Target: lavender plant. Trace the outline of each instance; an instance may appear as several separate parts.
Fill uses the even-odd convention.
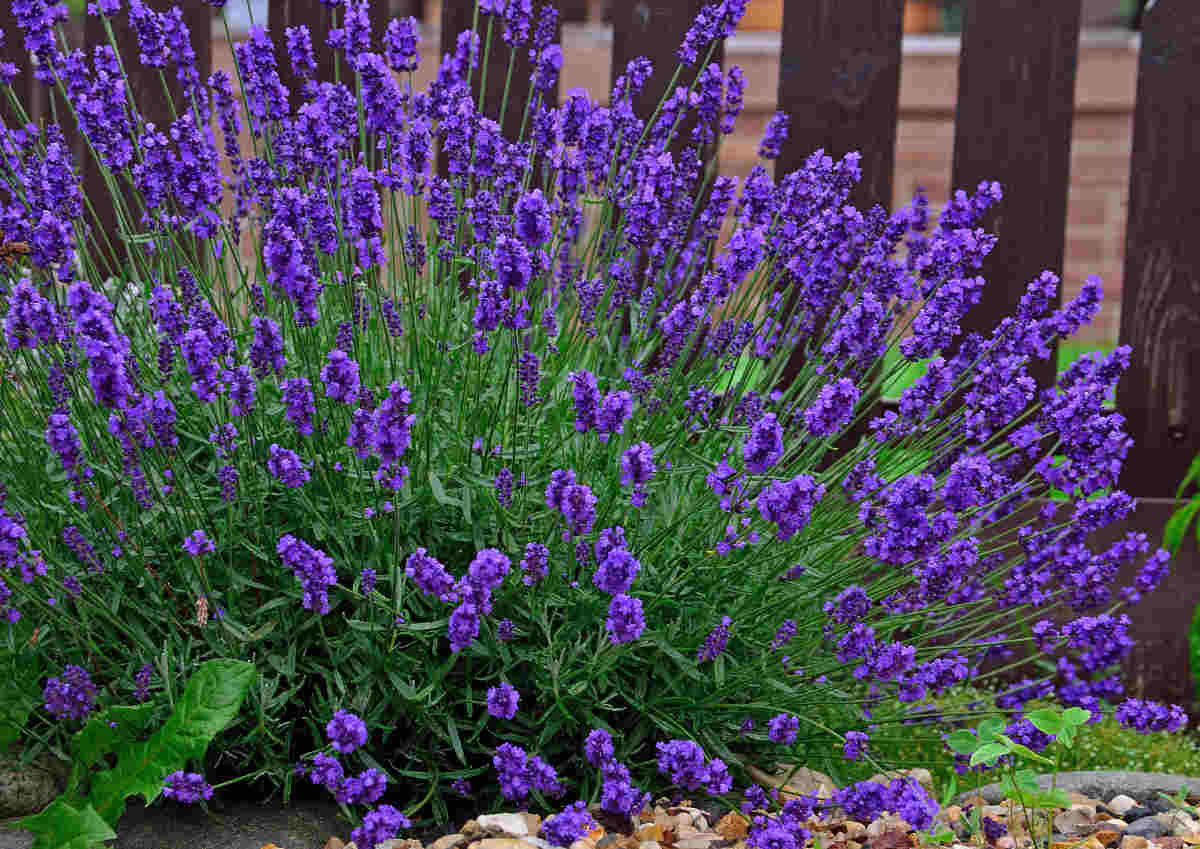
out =
[[[727,797],[754,758],[828,758],[887,765],[886,730],[917,721],[919,703],[955,683],[988,676],[987,661],[1015,647],[1058,657],[1064,702],[1087,707],[1113,691],[1106,675],[1130,648],[1125,606],[1159,583],[1168,560],[1136,533],[1099,552],[1086,545],[1091,533],[1132,513],[1134,501],[1114,486],[1130,441],[1102,401],[1128,364],[1129,348],[1077,361],[1044,391],[1026,371],[1097,312],[1100,281],[1057,310],[1058,277],[1047,270],[1031,283],[1016,312],[987,335],[960,332],[996,238],[974,225],[1002,196],[995,182],[955,194],[934,224],[923,193],[895,213],[845,203],[860,174],[857,155],[813,154],[797,172],[772,174],[788,117],[770,121],[758,165],[744,182],[719,174],[703,154],[733,129],[742,105],[743,76],[710,61],[743,14],[744,0],[706,6],[684,39],[668,93],[649,116],[632,107],[652,68],[644,58],[629,63],[604,106],[584,90],[547,105],[563,61],[550,6],[534,15],[528,0],[484,0],[427,91],[415,91],[416,24],[396,18],[372,41],[367,0],[339,2],[329,45],[315,45],[305,26],[271,34],[259,26],[233,47],[237,74],[199,79],[180,12],[100,0],[91,15],[129,15],[143,63],[182,87],[168,126],[151,125],[131,96],[114,42],[68,51],[59,6],[41,0],[13,1],[23,40],[111,190],[113,221],[100,222],[58,125],[4,127],[3,237],[29,244],[28,267],[6,271],[4,381],[0,382],[0,595],[11,651],[34,652],[55,679],[23,724],[26,741],[54,750],[99,705],[172,702],[179,676],[216,657],[254,663],[257,683],[205,762],[208,774],[326,785],[347,806],[381,799],[446,820],[448,794],[474,793],[478,808],[573,795],[628,814],[666,786]],[[527,98],[518,138],[507,138],[472,88],[501,50],[533,60]],[[887,805],[924,821],[937,806],[913,783],[850,787],[842,801],[860,811]],[[877,369],[889,347],[929,366],[892,411],[876,414],[868,400],[889,375]],[[362,846],[392,835],[408,818],[393,804],[366,814]],[[578,804],[547,822],[548,839],[567,843],[589,820]],[[799,837],[801,816],[756,824],[755,841]],[[335,50],[338,79],[315,80],[315,50]],[[1113,587],[1119,566],[1146,555],[1135,588]],[[283,39],[297,85],[285,88],[272,45]],[[343,748],[374,772],[347,776]],[[122,258],[118,275],[101,273],[103,252]],[[804,366],[787,382],[783,366],[799,351]],[[35,621],[29,641],[12,628]]]

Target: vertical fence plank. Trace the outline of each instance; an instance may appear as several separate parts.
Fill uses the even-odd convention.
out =
[[[38,122],[43,110],[44,97],[43,86],[33,76],[30,55],[25,48],[22,34],[8,2],[0,2],[0,30],[3,34],[3,44],[0,48],[0,61],[11,62],[17,66],[18,74],[12,84],[12,89],[30,121]],[[0,99],[0,116],[7,126],[14,127],[19,123],[19,113],[9,105],[7,96]]]
[[[502,128],[505,138],[517,139],[531,91],[533,67],[528,57],[528,45],[521,46],[512,51],[501,39],[501,22],[497,19],[493,27],[492,45],[489,53],[482,113],[495,120],[499,120],[511,54],[515,56]],[[440,54],[453,53],[458,35],[472,28],[476,0],[442,0]],[[544,101],[550,105],[558,105],[557,89],[547,93]],[[558,5],[552,1],[534,4],[534,25],[543,6]],[[487,22],[481,15],[479,24],[481,44],[486,40]],[[478,92],[480,80],[483,76],[481,67],[473,76],[474,91]],[[558,21],[558,32],[561,37],[561,16]]]
[[[836,160],[850,151],[860,151],[863,178],[848,200],[865,211],[876,204],[891,208],[901,57],[903,0],[820,0],[786,0],[784,7],[778,98],[779,109],[789,114],[791,121],[789,136],[776,163],[776,177],[801,167],[812,152],[820,147]]]
[[[836,160],[853,150],[861,153],[862,178],[847,201],[865,211],[878,204],[891,209],[902,46],[903,0],[820,0],[785,0],[777,107],[790,117],[790,131],[775,167],[776,179],[802,166],[809,155],[819,148]],[[804,366],[803,350],[795,350],[784,368],[778,389],[788,386]],[[785,318],[796,309],[795,292],[784,307]],[[846,438],[856,442],[857,430]]]
[[[1161,0],[1144,14],[1134,124],[1122,304],[1119,339],[1133,348],[1131,367],[1118,387],[1118,409],[1127,419],[1127,428],[1134,441],[1121,478],[1121,486],[1135,496],[1173,497],[1191,459],[1200,451],[1200,243],[1198,187],[1194,172],[1196,152],[1200,143],[1200,105],[1193,85],[1181,81],[1200,79],[1200,6]]]
[[[678,64],[676,51],[696,15],[706,3],[701,0],[612,0],[610,12],[613,26],[613,46],[609,80],[610,87],[625,70],[628,63],[638,57],[647,57],[653,63],[653,73],[632,105],[638,115],[648,119],[666,90]],[[712,60],[720,65],[723,60],[723,49],[719,45]]]
[[[141,118],[164,132],[173,119],[172,106],[165,96],[159,69],[141,66],[136,35],[124,11],[109,20],[127,77],[128,98],[138,108]],[[119,240],[114,202],[96,164],[88,152],[80,160],[84,192],[95,209],[100,222],[111,222],[102,235],[93,231],[88,253],[95,258],[103,273],[116,273],[123,263],[125,253]],[[201,0],[184,0],[180,3],[169,0],[146,0],[144,5],[157,12],[165,12],[177,4],[182,9],[185,23],[189,29],[191,44],[196,56],[196,65],[201,81],[207,80],[211,72],[212,7]],[[103,22],[98,16],[88,16],[83,28],[84,43],[90,51],[92,46],[109,43]],[[162,76],[176,108],[183,104],[182,90],[172,69],[163,69]],[[105,237],[115,249],[115,256],[104,249]],[[127,199],[126,208],[132,208]]]
[[[980,271],[987,281],[981,301],[962,321],[963,332],[989,333],[1002,318],[1012,314],[1027,284],[1046,268],[1061,275],[1064,253],[1070,150],[1081,9],[1080,0],[972,0],[967,4],[962,39],[951,186],[971,193],[983,179],[1001,183],[1004,199],[985,215],[981,225],[1000,239]],[[1048,385],[1055,375],[1055,355],[1047,361],[1030,363],[1029,373],[1041,385]]]

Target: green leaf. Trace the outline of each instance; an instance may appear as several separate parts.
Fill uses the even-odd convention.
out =
[[[1074,727],[1079,727],[1087,723],[1091,717],[1091,711],[1078,707],[1071,707],[1063,712],[1062,717],[1065,724]]]
[[[1052,735],[1059,735],[1062,731],[1064,723],[1062,715],[1057,711],[1050,709],[1041,709],[1027,713],[1025,717],[1041,732]]]
[[[956,837],[955,833],[947,828],[934,834],[922,834],[923,841],[941,844],[952,843]]]
[[[1021,755],[1028,759],[1054,767],[1054,761],[1035,752],[1022,744],[1016,742],[1004,735],[997,735],[1002,745],[1006,746],[1010,752]]]
[[[1200,512],[1200,498],[1195,498],[1189,503],[1173,513],[1166,524],[1163,534],[1163,546],[1173,554],[1177,552],[1187,531],[1189,524]]]
[[[981,745],[970,757],[969,766],[975,766],[981,763],[993,764],[1000,757],[1009,753],[1009,748],[1005,744],[992,742]]]
[[[201,760],[211,740],[233,720],[257,673],[252,663],[218,658],[201,664],[191,676],[170,718],[148,741],[120,747],[116,768],[95,773],[90,798],[95,809],[105,822],[115,825],[124,811],[126,797],[141,794],[149,804],[160,793],[164,778],[173,771],[185,768],[189,759]]]
[[[999,718],[990,718],[982,721],[977,728],[979,739],[984,742],[989,742],[993,741],[1006,725],[1005,721]]]
[[[15,824],[36,834],[32,849],[88,849],[98,843],[116,839],[117,835],[89,803],[78,809],[69,805],[60,798],[52,802],[40,813],[21,820]]]
[[[447,716],[447,727],[451,745],[456,755],[462,764],[466,766],[467,762],[458,731],[457,726],[452,716]]]
[[[431,469],[429,472],[429,479],[434,498],[437,503],[444,506],[450,506],[461,507],[461,503],[459,499],[449,497],[436,473]]]
[[[90,717],[85,726],[74,735],[74,753],[72,774],[67,790],[74,790],[82,781],[88,770],[121,745],[132,743],[144,732],[153,714],[154,707],[151,703],[132,706],[114,706]],[[117,727],[109,726],[112,721]]]
[[[983,743],[978,736],[965,729],[959,729],[949,734],[944,742],[955,752],[959,754],[969,756]]]
[[[1176,493],[1175,498],[1180,500],[1189,484],[1195,481],[1200,482],[1200,453],[1193,460]]]

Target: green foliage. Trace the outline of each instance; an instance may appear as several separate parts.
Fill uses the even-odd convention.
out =
[[[233,720],[256,675],[252,664],[231,660],[212,660],[197,666],[167,722],[144,741],[138,740],[148,728],[154,712],[154,705],[114,706],[91,716],[74,738],[72,774],[65,792],[39,814],[22,819],[17,826],[35,833],[34,849],[84,849],[117,836],[112,830],[124,812],[127,797],[141,795],[148,804],[158,796],[168,775],[203,759],[210,741]],[[108,756],[116,757],[115,767],[101,768]]]

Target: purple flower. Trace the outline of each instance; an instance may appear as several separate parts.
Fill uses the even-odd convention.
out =
[[[359,364],[341,349],[334,349],[327,354],[327,363],[320,372],[320,378],[326,385],[326,396],[347,405],[355,403],[360,389]]]
[[[1173,704],[1168,707],[1156,702],[1136,699],[1129,699],[1118,705],[1114,713],[1114,719],[1122,726],[1146,734],[1158,731],[1167,731],[1173,733],[1180,731],[1187,725],[1188,717],[1180,706]]]
[[[601,767],[605,762],[614,757],[615,751],[611,735],[605,729],[593,729],[587,736],[584,747],[586,759],[590,765],[597,768]]]
[[[797,623],[793,620],[787,619],[779,626],[770,646],[770,651],[776,651],[790,641],[797,631]]]
[[[865,733],[857,731],[847,731],[845,737],[843,751],[843,756],[846,760],[857,761],[861,759],[867,749],[869,740],[869,736]]]
[[[203,530],[198,529],[192,532],[185,540],[183,546],[184,550],[193,557],[199,557],[203,554],[215,552],[215,548],[213,542],[208,538]]]
[[[672,783],[686,790],[696,790],[706,781],[708,774],[704,752],[695,741],[677,739],[655,744],[658,752],[657,768],[660,773],[670,776]]]
[[[268,470],[271,474],[288,488],[298,488],[310,481],[311,475],[298,455],[290,449],[281,449],[277,444],[272,443],[269,448]]]
[[[148,697],[149,686],[151,678],[153,674],[153,668],[151,664],[144,664],[139,670],[135,677],[135,684],[134,699],[138,702],[144,702]]]
[[[630,502],[633,507],[641,507],[645,505],[647,494],[644,487],[653,477],[657,470],[654,460],[652,446],[646,442],[638,442],[622,453],[620,461],[621,475],[621,486],[633,485],[634,491]]]
[[[548,573],[549,550],[545,545],[531,542],[527,544],[520,565],[524,574],[522,580],[524,585],[531,586],[546,577]]]
[[[98,691],[87,672],[79,665],[68,664],[61,678],[50,677],[43,690],[44,708],[58,720],[69,719],[83,720],[96,709],[95,700]]]
[[[368,733],[365,723],[356,715],[343,710],[339,709],[325,727],[326,734],[334,749],[344,755],[367,743]]]
[[[501,505],[506,507],[511,503],[514,481],[512,472],[505,466],[498,472],[494,481],[494,488],[496,491],[498,500]]]
[[[286,362],[283,352],[284,345],[279,325],[270,318],[253,315],[251,322],[254,333],[250,351],[250,360],[256,376],[260,379],[264,378],[269,371],[274,371],[276,375],[280,375]]]
[[[281,385],[282,399],[286,405],[285,415],[296,427],[299,434],[304,435],[313,435],[312,417],[315,412],[314,398],[309,381],[304,377],[286,379]]]
[[[391,805],[381,804],[364,816],[362,824],[351,831],[351,840],[359,847],[373,847],[377,844],[395,838],[401,829],[410,828],[412,823],[404,814]]]
[[[824,611],[835,623],[844,625],[861,620],[869,611],[871,607],[871,601],[864,590],[855,584],[844,589],[831,601],[825,602]]]
[[[768,736],[771,741],[789,746],[796,741],[798,735],[799,721],[798,717],[785,714],[778,714],[769,721],[768,730]]]
[[[276,550],[284,564],[291,567],[295,576],[301,583],[303,594],[302,604],[304,609],[318,611],[321,615],[329,613],[330,609],[327,592],[329,587],[337,583],[337,577],[332,565],[334,560],[323,551],[314,548],[304,541],[289,534],[280,537]]]
[[[165,779],[162,791],[164,797],[174,800],[183,804],[192,804],[202,800],[210,800],[213,795],[213,789],[204,779],[202,775],[195,773],[185,773],[182,769],[172,773]]]
[[[733,620],[728,616],[723,616],[719,625],[708,634],[703,645],[697,652],[697,663],[715,660],[724,650],[728,640],[730,627]]]
[[[758,508],[763,520],[778,524],[777,539],[788,540],[808,524],[814,506],[825,495],[825,485],[817,484],[811,476],[801,474],[789,481],[774,481],[759,494],[758,501]]]
[[[619,596],[628,592],[641,568],[641,563],[623,548],[613,548],[607,552],[593,576],[593,584],[604,592],[614,596]]]
[[[780,460],[783,454],[782,429],[773,413],[768,413],[758,420],[753,426],[744,444],[743,457],[748,473],[758,475],[763,474]]]
[[[394,71],[415,71],[419,63],[417,30],[418,26],[413,17],[401,18],[396,17],[390,20],[386,28],[383,40],[384,55],[388,64]]]
[[[548,817],[542,825],[540,834],[551,844],[555,846],[566,847],[582,838],[597,826],[584,801],[580,800],[573,803],[557,814]]]
[[[428,554],[426,548],[420,547],[406,559],[405,574],[416,583],[419,588],[428,595],[447,603],[456,601],[457,597],[453,592],[454,580],[443,565],[437,560]]]
[[[515,228],[518,236],[527,246],[534,247],[549,241],[552,232],[549,207],[540,189],[536,189],[521,196],[516,203],[514,209]]]
[[[478,609],[475,605],[469,602],[464,602],[454,609],[449,619],[448,634],[452,652],[456,653],[466,648],[478,637],[480,629],[480,621]]]
[[[645,629],[645,622],[642,609],[642,603],[640,599],[623,594],[614,597],[609,607],[609,614],[605,624],[612,645],[619,645],[631,642],[639,638]]]
[[[803,416],[807,427],[811,434],[818,437],[825,437],[834,435],[851,420],[855,403],[859,399],[860,392],[854,382],[847,378],[843,378],[835,383],[827,384],[823,387],[812,405],[804,411]]]
[[[497,623],[496,632],[496,637],[499,642],[507,642],[512,641],[515,637],[515,626],[511,619],[506,618]]]
[[[761,141],[758,153],[760,157],[770,160],[777,159],[788,136],[790,124],[790,118],[786,112],[776,112],[768,122]]]
[[[509,682],[502,682],[499,687],[492,687],[488,689],[486,697],[488,714],[494,717],[506,719],[512,719],[517,711],[520,694]]]

